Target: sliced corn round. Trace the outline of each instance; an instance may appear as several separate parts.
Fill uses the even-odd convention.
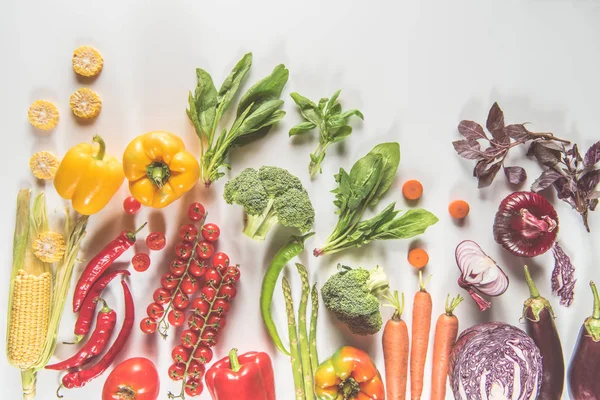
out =
[[[90,46],[81,46],[74,50],[72,61],[74,71],[79,75],[86,77],[92,77],[98,75],[101,71],[103,67],[103,58],[99,51]]]
[[[29,165],[31,170],[33,174],[36,178],[46,180],[53,179],[59,166],[60,162],[58,158],[53,154],[49,152],[45,151],[40,151],[33,154],[29,161]]]
[[[95,92],[88,88],[81,88],[72,94],[70,98],[70,106],[74,114],[78,117],[86,119],[91,119],[97,117],[101,110],[102,104],[100,97]]]
[[[59,121],[59,112],[56,106],[49,101],[43,100],[38,100],[31,104],[28,113],[28,118],[31,124],[38,129],[47,130],[55,128]]]
[[[63,236],[57,232],[49,231],[45,231],[38,235],[33,244],[33,251],[35,256],[43,262],[50,263],[57,262],[63,258],[65,251],[65,242]]]

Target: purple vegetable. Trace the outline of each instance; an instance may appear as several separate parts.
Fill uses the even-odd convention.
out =
[[[490,307],[491,303],[482,298],[475,290],[483,294],[494,297],[502,294],[507,290],[509,283],[508,277],[492,258],[486,255],[479,245],[473,241],[469,240],[465,240],[458,245],[455,251],[456,262],[461,274],[458,280],[459,286],[468,291],[470,295],[482,311]]]
[[[511,325],[499,322],[490,322],[473,326],[462,333],[454,346],[450,356],[449,377],[455,400],[473,400],[477,399],[486,400],[496,399],[525,400],[534,400],[538,398],[542,379],[542,358],[539,350],[533,341],[524,331]]]

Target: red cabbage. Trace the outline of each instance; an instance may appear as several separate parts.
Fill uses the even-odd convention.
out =
[[[502,400],[506,399],[515,400],[534,400],[538,398],[542,376],[542,360],[540,352],[532,339],[522,330],[511,325],[499,322],[490,322],[473,326],[462,333],[457,340],[450,357],[449,377],[455,399],[459,400]]]

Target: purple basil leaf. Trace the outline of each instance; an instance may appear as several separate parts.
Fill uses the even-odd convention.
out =
[[[550,169],[543,172],[534,182],[531,187],[532,192],[538,192],[543,190],[547,188],[556,182],[562,175],[555,171]]]
[[[492,145],[485,149],[483,153],[485,157],[489,158],[488,159],[492,160],[498,157],[509,150],[505,149],[507,148],[497,147]]]
[[[585,167],[591,167],[597,163],[600,159],[600,141],[594,143],[587,151],[584,158],[584,163]]]
[[[578,180],[577,185],[580,189],[586,193],[592,192],[596,187],[600,181],[600,170],[593,170],[586,173]]]
[[[496,134],[500,134],[504,135],[504,117],[503,112],[498,105],[496,101],[492,106],[489,112],[488,117],[486,124],[487,129],[492,133],[495,138]]]
[[[475,177],[479,177],[487,167],[490,162],[490,160],[484,159],[479,161],[478,161],[473,171],[473,176]]]
[[[526,180],[527,176],[526,171],[521,167],[516,166],[513,166],[509,167],[504,167],[504,171],[506,176],[511,184],[518,185],[522,183]]]
[[[475,141],[479,139],[488,139],[482,127],[477,123],[473,121],[463,120],[458,126],[458,130],[462,136],[463,136],[468,140]]]
[[[599,199],[591,199],[589,205],[589,209],[592,211],[594,211],[597,206],[599,202]]]
[[[550,149],[536,141],[532,142],[529,150],[527,155],[533,155],[537,159],[539,163],[545,166],[552,167],[558,164],[560,161],[561,154],[560,151]]]
[[[474,160],[481,157],[483,153],[481,152],[479,143],[475,141],[463,140],[453,141],[454,150],[463,158]]]
[[[515,140],[523,143],[534,138],[527,130],[523,124],[511,124],[504,128],[505,133],[511,138]]]
[[[486,170],[479,174],[478,179],[478,188],[482,188],[490,186],[490,185],[499,171],[501,166],[500,162],[491,165]]]
[[[555,261],[555,265],[552,274],[551,282],[552,286],[552,292],[560,297],[560,304],[568,307],[572,303],[574,295],[574,287],[576,282],[574,275],[575,270],[570,259],[559,245],[555,243],[552,249]]]
[[[594,191],[589,194],[588,193],[587,199],[589,200],[596,199],[600,199],[600,191]]]
[[[554,181],[554,186],[557,192],[557,196],[559,199],[567,201],[568,198],[574,201],[573,199],[576,190],[576,186],[572,180],[567,178],[563,176]],[[568,202],[573,206],[574,203]]]

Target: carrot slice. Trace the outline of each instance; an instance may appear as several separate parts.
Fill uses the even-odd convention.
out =
[[[409,200],[416,200],[420,198],[423,192],[423,187],[421,183],[417,180],[410,180],[406,181],[402,187],[402,192],[404,197]]]
[[[463,200],[455,200],[450,203],[448,209],[449,212],[452,217],[458,219],[463,219],[469,214],[470,208],[469,204]]]
[[[408,256],[408,260],[410,264],[414,267],[419,269],[425,267],[429,260],[428,254],[424,249],[420,248],[416,248],[409,251]]]

